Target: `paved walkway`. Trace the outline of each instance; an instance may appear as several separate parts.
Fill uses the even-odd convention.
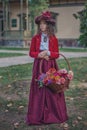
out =
[[[0,58],[0,67],[4,67],[9,66],[22,64],[31,63],[35,60],[28,55],[28,51],[20,51],[6,50],[0,50],[0,52],[15,53],[13,52],[17,53],[21,53],[26,54],[26,56],[22,56],[12,57],[4,58]],[[69,58],[76,57],[87,57],[87,52],[60,52],[65,55],[65,57]]]

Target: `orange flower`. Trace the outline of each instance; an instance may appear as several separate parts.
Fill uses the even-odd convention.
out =
[[[50,79],[54,79],[55,78],[54,75],[50,75]]]
[[[55,76],[55,79],[56,81],[60,79],[60,76]]]
[[[52,74],[56,72],[56,69],[54,68],[50,68],[47,72],[47,74]]]

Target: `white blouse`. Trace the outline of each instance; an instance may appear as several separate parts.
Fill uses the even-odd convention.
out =
[[[50,55],[49,46],[49,39],[47,35],[47,34],[42,33],[41,35],[41,39],[40,50],[48,50],[48,55]],[[44,41],[44,37],[47,37],[47,41]]]

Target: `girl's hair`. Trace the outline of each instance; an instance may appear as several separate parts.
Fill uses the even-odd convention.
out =
[[[52,24],[45,21],[47,25],[47,32],[48,36],[51,36],[55,34],[55,26],[52,25]],[[38,27],[37,34],[40,34],[41,32],[40,28],[40,24],[39,22]]]

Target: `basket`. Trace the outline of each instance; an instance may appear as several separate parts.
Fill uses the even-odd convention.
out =
[[[69,89],[69,85],[70,81],[66,76],[64,84],[60,84],[52,83],[45,85],[47,84],[44,84],[42,85],[48,88],[54,93],[59,93],[65,91],[67,89]],[[60,55],[64,58],[68,66],[68,69],[71,70],[71,69],[68,59],[66,59],[66,57],[62,54],[58,54]],[[42,66],[43,60],[41,60],[40,65],[40,74],[42,74]],[[36,81],[38,81],[37,79]],[[40,85],[40,84],[39,83],[39,85]]]

